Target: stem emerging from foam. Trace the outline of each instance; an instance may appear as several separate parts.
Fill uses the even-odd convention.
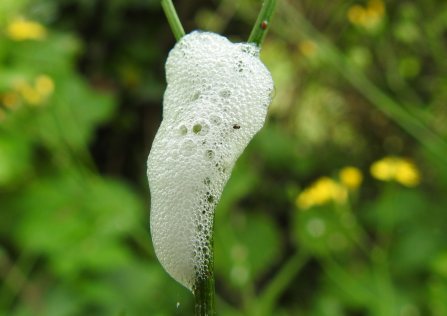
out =
[[[213,236],[214,230],[212,230],[210,239],[209,250],[210,254],[208,266],[205,276],[197,279],[194,285],[195,311],[195,316],[215,316],[215,282],[214,275],[213,242]]]
[[[205,276],[198,277],[195,282],[193,290],[195,301],[195,316],[215,316],[215,290],[214,267],[214,255],[213,240],[214,230],[212,229],[210,233],[209,254],[209,262]],[[270,25],[270,22],[274,13],[278,0],[265,0],[263,5],[248,41],[255,44],[260,47],[261,46]],[[166,16],[176,39],[178,41],[186,34],[179,19],[174,6],[171,0],[162,0],[161,3]]]
[[[278,0],[265,0],[252,31],[248,40],[249,43],[254,43],[260,47],[263,42],[267,32],[270,26],[273,15],[275,11]]]
[[[180,21],[174,6],[172,2],[172,0],[162,0],[161,3],[162,6],[171,28],[177,41],[179,41],[181,37],[185,35],[185,32]]]
[[[195,289],[194,293],[195,303],[195,316],[216,316],[215,309],[215,287],[214,274],[211,270],[209,275],[196,281]]]

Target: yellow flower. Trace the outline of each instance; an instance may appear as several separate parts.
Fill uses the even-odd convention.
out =
[[[54,90],[54,82],[52,78],[47,75],[42,74],[35,79],[35,83],[34,87],[24,80],[18,80],[15,85],[14,88],[18,93],[28,104],[33,105],[40,105],[44,103],[48,96],[52,94]]]
[[[375,12],[373,13],[380,17],[384,15],[385,11],[385,7],[383,2],[380,0],[372,0],[368,2],[367,8],[368,12]]]
[[[377,161],[371,165],[370,171],[373,177],[383,181],[389,181],[394,180],[403,184],[407,186],[414,186],[418,184],[420,180],[420,172],[412,161],[408,159],[395,157],[386,157],[378,161]]]
[[[385,8],[384,3],[380,0],[370,0],[365,8],[359,5],[355,5],[350,7],[347,13],[348,20],[353,24],[371,28],[372,27],[376,26],[383,16],[385,12]]]
[[[396,181],[397,181],[407,186],[411,187],[415,186],[419,183],[420,179],[420,176],[419,171],[413,162],[407,159],[402,159],[398,162],[397,166],[396,177],[395,175]]]
[[[345,187],[334,182],[333,181],[333,185],[331,193],[332,193],[332,198],[336,203],[341,204],[345,203],[347,199],[348,195],[347,189]]]
[[[311,57],[315,55],[317,51],[317,47],[316,43],[310,40],[304,40],[300,42],[299,47],[300,50],[303,55],[307,57]]]
[[[38,93],[44,96],[47,96],[51,94],[54,90],[54,82],[51,77],[50,77],[46,75],[41,75],[36,78],[35,84],[36,82],[36,89]]]
[[[321,177],[308,188],[303,191],[298,197],[296,201],[298,207],[302,209],[307,209],[313,206],[326,204],[332,200],[338,203],[344,203],[347,197],[347,193],[346,189],[342,186],[336,183],[331,179],[327,177]]]
[[[362,25],[366,23],[367,15],[366,9],[359,5],[355,5],[350,7],[347,13],[347,16],[350,22],[356,25]]]
[[[19,18],[11,22],[7,27],[6,32],[9,37],[14,40],[19,41],[28,39],[32,39],[37,40],[42,39],[46,36],[47,30],[40,24],[35,22],[29,21]]]
[[[371,165],[370,170],[372,176],[380,180],[385,181],[389,181],[393,179],[395,173],[394,166],[394,158],[392,157],[386,157],[381,160],[377,161]]]
[[[0,98],[1,99],[1,103],[6,107],[10,109],[14,109],[18,107],[20,105],[20,101],[18,95],[12,92],[6,92],[2,94]]]
[[[363,179],[363,176],[360,170],[354,167],[349,167],[349,166],[342,169],[339,174],[341,182],[347,187],[352,190],[358,188],[361,183]]]
[[[23,98],[25,101],[31,105],[38,105],[42,103],[43,99],[41,95],[38,91],[26,82],[25,81],[21,81],[16,84],[15,89]]]

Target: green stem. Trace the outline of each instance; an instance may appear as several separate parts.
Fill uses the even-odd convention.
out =
[[[262,8],[259,14],[250,36],[248,40],[249,43],[255,43],[259,48],[262,44],[269,28],[271,23],[272,18],[275,11],[278,0],[265,0]]]
[[[162,6],[171,28],[177,41],[179,41],[181,37],[185,36],[185,32],[179,19],[176,11],[174,6],[172,2],[172,0],[162,0],[161,3]]]
[[[377,294],[372,292],[369,288],[365,286],[357,279],[351,274],[347,271],[338,263],[333,259],[331,254],[328,255],[323,258],[321,257],[319,261],[324,271],[329,278],[336,284],[348,295],[355,301],[362,302],[376,302],[377,298]]]
[[[396,307],[396,295],[395,290],[390,272],[390,269],[386,252],[381,249],[377,248],[372,250],[376,253],[372,256],[373,266],[373,273],[376,284],[378,296],[377,302],[380,302],[378,306],[378,310],[380,310],[382,315],[393,315],[397,314]]]
[[[214,267],[214,256],[213,227],[211,230],[211,235],[209,247],[209,261],[205,272],[205,276],[198,277],[195,283],[193,292],[195,300],[195,316],[215,316],[215,290]]]
[[[273,309],[281,295],[291,284],[296,276],[306,264],[309,261],[310,257],[308,253],[304,251],[299,251],[294,254],[281,268],[259,297],[253,307],[256,315],[272,315]]]
[[[204,278],[197,280],[196,283],[194,292],[195,302],[195,316],[212,316],[216,315],[215,312],[215,288],[214,273],[210,271],[210,274]]]
[[[213,230],[212,228],[209,249],[209,261],[204,276],[199,277],[195,282],[193,292],[195,299],[195,316],[215,316],[215,287],[213,254],[214,256],[213,245]],[[277,4],[278,0],[265,0],[262,8],[248,42],[256,43],[259,46],[261,46],[270,25],[271,20]],[[161,2],[162,6],[171,28],[177,41],[181,39],[185,34],[185,33],[171,0],[162,0]],[[273,294],[272,298],[276,298],[276,294]]]

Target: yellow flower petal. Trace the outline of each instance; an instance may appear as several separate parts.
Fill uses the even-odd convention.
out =
[[[338,203],[344,203],[347,199],[347,192],[346,188],[336,183],[331,179],[327,177],[321,177],[308,188],[303,191],[297,198],[296,203],[299,208],[304,210],[309,208],[313,206],[326,204],[332,200]]]
[[[347,13],[348,20],[352,23],[356,25],[362,25],[366,23],[367,17],[367,11],[362,6],[358,5],[355,5],[350,7]]]
[[[417,185],[420,181],[420,175],[419,171],[415,165],[414,163],[407,159],[399,159],[398,163],[397,161],[395,180],[407,186],[412,187]]]
[[[342,169],[339,174],[341,182],[347,187],[352,190],[358,188],[361,183],[363,179],[363,176],[360,170],[354,167],[349,167],[349,166]]]
[[[336,203],[340,204],[344,204],[346,201],[348,196],[348,192],[346,188],[346,187],[343,186],[336,183],[333,183],[331,194],[332,198]]]
[[[317,51],[317,47],[316,43],[310,40],[304,40],[300,42],[299,47],[300,50],[303,55],[307,57],[311,57],[315,55]]]
[[[387,157],[383,159],[376,162],[371,165],[370,169],[371,175],[377,179],[384,181],[389,181],[393,179],[395,175],[395,165],[394,158],[392,157]]]
[[[38,105],[42,103],[43,102],[43,98],[42,97],[35,88],[31,87],[28,83],[24,81],[21,81],[16,84],[15,88],[19,93],[25,101],[31,105]]]
[[[383,15],[385,11],[385,7],[384,3],[380,0],[370,0],[368,3],[367,8],[368,12],[373,13],[380,17],[383,16]]]
[[[313,203],[311,199],[309,193],[308,195],[306,191],[303,191],[298,197],[296,201],[296,205],[301,209],[305,210],[309,208],[313,205]]]
[[[54,90],[54,82],[51,77],[50,77],[46,75],[41,75],[36,78],[36,88],[37,92],[44,96],[47,96],[51,94]]]
[[[47,31],[41,24],[34,22],[21,19],[16,19],[10,23],[7,27],[6,32],[9,37],[14,40],[19,41],[28,39],[32,39],[36,40],[43,39],[46,35]]]
[[[404,158],[390,157],[386,157],[374,163],[371,167],[371,174],[376,178],[380,180],[387,181],[394,180],[403,184],[407,186],[414,186],[418,184],[420,180],[420,173],[415,164],[411,160]]]
[[[0,98],[1,99],[1,103],[6,107],[10,109],[14,109],[16,108],[20,105],[20,101],[19,98],[16,93],[10,92],[6,92],[2,94]]]
[[[325,204],[325,203],[329,202],[332,196],[333,190],[333,180],[327,177],[322,177],[315,182],[311,189],[312,195],[313,200],[314,198],[314,204],[319,205]]]

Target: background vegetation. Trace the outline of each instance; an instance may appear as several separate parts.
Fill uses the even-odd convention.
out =
[[[217,291],[218,315],[291,315],[322,316],[361,315],[390,316],[447,315],[447,61],[447,5],[444,0],[394,1],[311,1],[281,0],[260,56],[275,78],[276,94],[264,129],[255,137],[238,162],[216,212],[215,259]],[[164,79],[164,62],[175,41],[157,0],[1,0],[0,5],[0,315],[14,316],[37,315],[192,315],[193,296],[165,273],[154,256],[148,226],[150,199],[146,176],[146,161],[152,141],[161,120]],[[215,31],[235,41],[246,41],[261,6],[258,0],[174,1],[186,32],[196,29]]]

